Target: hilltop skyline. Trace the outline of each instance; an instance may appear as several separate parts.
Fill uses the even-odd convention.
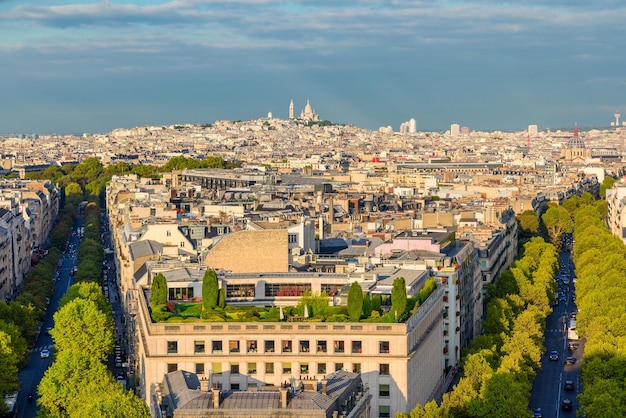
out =
[[[621,41],[625,36],[626,5],[609,0],[593,2],[546,2],[535,0],[518,5],[479,0],[454,2],[370,1],[327,2],[242,0],[233,2],[195,0],[165,1],[112,1],[36,0],[26,5],[14,0],[0,0],[0,27],[4,29],[0,44],[0,133],[96,133],[137,126],[185,123],[211,123],[219,119],[246,120],[264,117],[271,111],[275,118],[287,119],[289,103],[293,98],[297,115],[309,99],[319,118],[375,130],[381,125],[398,129],[401,123],[415,117],[419,131],[446,131],[452,122],[478,130],[523,130],[532,123],[541,129],[578,126],[609,126],[616,110],[626,113],[626,79],[621,69],[626,67]]]

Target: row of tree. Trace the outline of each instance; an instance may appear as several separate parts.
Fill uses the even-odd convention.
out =
[[[580,202],[575,211],[574,256],[577,275],[576,287],[578,312],[577,319],[577,331],[586,338],[584,356],[581,369],[583,391],[578,397],[581,407],[579,412],[588,418],[601,417],[626,417],[626,326],[626,291],[624,285],[624,277],[626,273],[626,247],[620,238],[611,234],[606,227],[607,206],[605,201],[599,201],[594,203]]]
[[[26,177],[36,179],[47,179],[61,186],[68,195],[80,195],[87,200],[95,200],[99,198],[113,175],[135,174],[140,177],[160,177],[163,173],[175,170],[202,168],[219,168],[230,169],[240,166],[238,163],[227,161],[220,157],[208,156],[201,160],[190,157],[180,156],[174,156],[164,165],[160,167],[143,164],[132,165],[124,162],[109,165],[104,167],[98,158],[94,157],[85,160],[79,164],[68,164],[61,166],[52,166],[40,172],[28,173]]]
[[[0,301],[0,395],[9,394],[19,390],[18,371],[26,365],[28,360],[28,347],[32,347],[41,329],[41,322],[48,306],[48,301],[52,294],[54,285],[54,274],[60,258],[61,251],[67,240],[70,231],[76,216],[76,211],[64,207],[60,214],[60,221],[56,224],[51,232],[51,238],[54,245],[54,237],[58,237],[59,243],[48,250],[47,254],[34,266],[30,269],[26,276],[15,300],[8,302]],[[6,411],[6,406],[2,397],[0,403],[0,412]]]
[[[523,256],[515,262],[511,268],[500,275],[488,290],[484,334],[477,336],[463,357],[462,364],[463,374],[453,391],[445,394],[440,405],[432,401],[423,406],[419,405],[408,414],[398,414],[402,417],[456,417],[523,417],[529,414],[527,407],[531,386],[544,351],[543,342],[546,317],[551,310],[550,305],[556,289],[556,284],[553,277],[558,268],[558,254],[554,245],[547,243],[541,238],[536,237],[529,240],[523,247]]]

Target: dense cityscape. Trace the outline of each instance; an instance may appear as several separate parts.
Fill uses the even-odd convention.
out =
[[[617,112],[603,128],[550,131],[531,125],[523,132],[478,132],[453,123],[447,132],[418,132],[413,118],[395,129],[388,126],[375,131],[321,119],[308,101],[298,116],[292,100],[287,120],[268,116],[253,120],[117,129],[105,134],[61,135],[9,135],[3,137],[0,221],[0,296],[4,302],[0,334],[9,376],[2,388],[12,416],[294,417],[317,417],[514,416],[555,417],[584,412],[587,417],[605,416],[584,391],[595,387],[580,374],[602,338],[594,325],[604,317],[585,309],[576,328],[577,301],[591,300],[587,263],[595,263],[579,245],[590,222],[574,227],[597,208],[599,227],[613,234],[623,246],[626,217],[622,215],[626,184],[622,182],[626,129]],[[477,364],[474,356],[494,348],[483,384],[468,383]],[[504,370],[517,376],[504,390],[488,386],[491,375],[500,377]],[[87,400],[86,392],[71,385],[100,381]],[[32,318],[12,321],[30,309]],[[519,395],[504,399],[498,389]],[[525,331],[519,335],[518,314]]]

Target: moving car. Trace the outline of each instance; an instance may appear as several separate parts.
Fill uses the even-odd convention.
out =
[[[572,401],[567,398],[566,398],[562,400],[561,405],[561,410],[564,411],[572,411],[573,407],[572,405]]]
[[[543,417],[542,413],[541,408],[535,408],[533,412],[533,418],[543,418]]]
[[[557,351],[551,351],[549,355],[549,360],[552,361],[558,361],[559,357],[559,355]]]
[[[42,359],[49,358],[50,354],[50,351],[48,349],[44,349],[40,352],[40,356]]]
[[[564,383],[564,390],[567,391],[573,391],[575,390],[575,386],[573,381],[569,380],[566,380]]]

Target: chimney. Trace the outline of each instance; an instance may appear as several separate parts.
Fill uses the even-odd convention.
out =
[[[280,388],[280,405],[281,409],[286,409],[288,404],[288,388]]]
[[[218,389],[213,389],[212,391],[213,409],[219,409],[220,405],[220,390]]]
[[[321,393],[325,395],[327,394],[327,381],[325,377],[321,382]]]
[[[209,379],[206,377],[202,377],[200,380],[200,390],[204,392],[208,392],[209,390]]]

